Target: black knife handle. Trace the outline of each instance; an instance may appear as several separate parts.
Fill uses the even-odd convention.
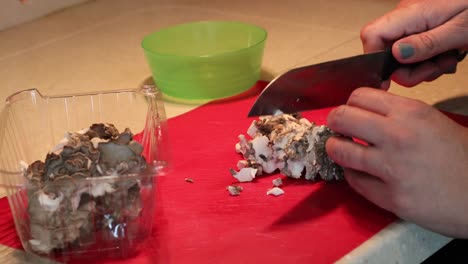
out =
[[[424,62],[420,62],[411,64],[403,64],[397,61],[394,57],[390,48],[386,50],[386,55],[385,62],[382,73],[382,80],[388,80],[395,70],[396,71],[398,68],[405,67],[415,68]],[[466,56],[467,55],[467,51],[452,50],[446,52],[429,59],[429,61],[435,61],[439,56],[443,56],[447,55],[450,56],[454,56],[457,60],[459,62],[463,60]]]

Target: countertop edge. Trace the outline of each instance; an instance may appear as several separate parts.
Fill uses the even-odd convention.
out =
[[[397,263],[401,264],[408,263],[420,263],[426,259],[438,250],[450,242],[453,238],[447,237],[437,233],[428,230],[409,222],[398,220],[380,231],[368,240],[352,251],[344,256],[335,263],[340,264],[382,263]]]

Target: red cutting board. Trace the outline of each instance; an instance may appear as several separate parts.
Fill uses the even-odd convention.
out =
[[[246,132],[253,119],[246,116],[255,99],[255,95],[265,87],[266,82],[259,82],[255,87],[238,97],[207,104],[183,115],[170,119],[168,123],[172,148],[172,171],[168,176],[157,177],[157,211],[154,221],[154,229],[149,240],[141,245],[136,255],[130,259],[118,261],[108,261],[99,263],[256,263],[330,263],[339,259],[395,220],[395,216],[373,205],[355,193],[345,182],[331,183],[286,179],[283,187],[285,194],[279,197],[267,196],[266,192],[271,186],[271,181],[280,174],[259,177],[253,183],[243,183],[244,191],[237,197],[230,197],[225,187],[237,181],[229,174],[229,168],[235,168],[237,161],[242,158],[235,150],[238,135]],[[0,204],[1,215],[0,244],[20,247],[6,199],[1,199]],[[309,120],[324,125],[330,108],[303,113]],[[194,183],[184,182],[187,177],[194,179]]]
[[[133,263],[277,263],[330,263],[337,260],[361,244],[390,223],[395,220],[395,216],[374,206],[351,190],[345,182],[337,183],[314,183],[309,181],[286,179],[283,187],[285,194],[279,197],[267,196],[266,192],[272,185],[271,181],[280,174],[263,176],[251,183],[242,183],[244,189],[240,196],[231,197],[225,187],[238,181],[229,174],[229,168],[235,168],[238,160],[243,158],[235,152],[235,145],[238,141],[238,135],[246,132],[254,118],[247,118],[247,114],[257,95],[265,86],[266,82],[260,82],[248,92],[238,97],[211,103],[198,108],[188,113],[169,120],[169,130],[171,143],[173,171],[169,175],[158,178],[158,209],[154,224],[155,230],[152,238]],[[330,108],[303,114],[310,120],[321,124],[325,123]],[[184,179],[190,177],[195,183],[187,183]]]

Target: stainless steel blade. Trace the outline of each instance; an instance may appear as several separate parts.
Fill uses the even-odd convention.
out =
[[[347,58],[294,69],[289,71],[273,80],[263,91],[259,96],[248,114],[248,117],[274,114],[277,110],[286,113],[294,113],[306,110],[316,109],[334,106],[346,103],[351,93],[356,89],[360,87],[370,87],[379,88],[384,80],[387,80],[395,70],[402,67],[415,69],[426,61],[410,64],[401,64],[394,58],[390,49],[379,52],[355,56]],[[467,55],[467,51],[451,50],[429,59],[432,63],[436,63],[439,58],[446,56],[454,58],[459,62],[463,60]]]
[[[333,106],[346,103],[347,100],[352,91],[360,87],[373,87],[377,88],[381,86],[383,80],[387,79],[397,66],[397,62],[393,57],[390,50],[374,53],[361,55],[299,68],[293,69],[278,77],[269,84],[258,97],[248,115],[248,117],[273,114],[278,110],[285,113],[296,113],[304,110],[315,109]]]

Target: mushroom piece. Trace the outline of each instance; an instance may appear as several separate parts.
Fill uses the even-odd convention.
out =
[[[274,187],[278,187],[282,185],[283,183],[281,178],[277,178],[273,180],[272,179],[272,184]]]
[[[192,183],[194,183],[194,180],[191,178],[185,178],[185,182]]]
[[[255,177],[257,171],[258,170],[253,168],[247,167],[248,168],[243,168],[238,172],[235,171],[231,169],[231,172],[234,178],[235,178],[240,182],[247,182],[252,181]]]
[[[256,174],[251,177],[252,178],[263,173],[271,173],[278,171],[289,177],[297,179],[303,177],[308,180],[314,180],[318,177],[324,181],[343,180],[343,168],[330,159],[327,154],[325,148],[325,144],[328,139],[333,136],[340,136],[332,131],[327,127],[323,125],[317,125],[304,118],[299,114],[290,115],[290,114],[279,113],[275,115],[261,116],[258,120],[254,120],[247,131],[248,138],[242,134],[238,136],[239,141],[236,145],[236,152],[242,154],[243,158],[237,165],[240,171],[231,172],[234,176],[241,175],[245,178],[244,173],[240,173],[247,168],[257,169]]]
[[[273,188],[269,190],[268,190],[266,194],[269,195],[277,196],[281,195],[285,193],[283,189],[282,191],[282,189],[278,187],[275,187]]]
[[[228,187],[226,188],[231,196],[239,196],[242,191],[243,191],[243,187],[242,186],[234,185],[228,185],[230,186],[226,186]]]
[[[95,137],[97,137],[103,139],[111,139],[117,137],[119,134],[118,130],[117,130],[113,124],[109,124],[97,123],[99,124],[95,124],[91,125],[87,132],[84,134],[86,135],[91,139]]]
[[[146,172],[147,166],[145,158],[141,155],[143,151],[143,146],[134,140],[132,132],[127,127],[122,134],[111,124],[93,124],[87,129],[66,133],[65,138],[47,154],[44,161],[36,161],[28,165],[21,162],[23,169],[24,176],[27,180],[28,210],[30,222],[31,238],[29,242],[32,249],[40,253],[48,253],[54,250],[64,249],[74,245],[77,239],[83,239],[99,230],[107,232],[112,236],[117,226],[127,225],[125,221],[138,217],[142,209],[139,180],[128,176]],[[105,178],[98,180],[103,176],[114,176]]]
[[[106,168],[115,168],[119,164],[123,162],[128,162],[128,161],[136,159],[136,155],[128,146],[119,144],[114,142],[99,143],[98,149],[100,153],[99,165],[106,171]]]

